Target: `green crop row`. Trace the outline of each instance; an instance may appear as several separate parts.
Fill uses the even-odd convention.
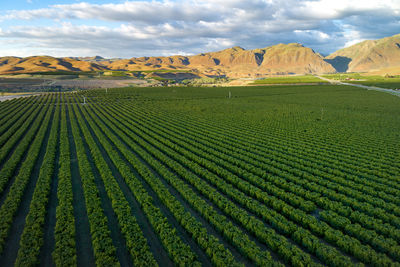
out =
[[[161,199],[166,206],[170,209],[176,218],[206,252],[215,265],[219,265],[234,266],[238,265],[229,251],[224,249],[223,245],[220,244],[218,239],[211,235],[207,235],[207,230],[189,213],[185,211],[183,207],[169,192],[157,177],[155,177],[153,173],[148,173],[144,178],[149,177],[146,180]],[[129,162],[134,166],[138,166],[141,163],[126,149],[118,138],[108,131],[107,135],[118,148]],[[163,177],[165,177],[169,174],[170,179],[171,174],[164,169],[162,173]],[[108,152],[112,150],[110,144],[106,144]],[[105,133],[107,130],[103,125],[99,125]],[[221,224],[218,229],[222,231],[224,229]],[[267,265],[271,260],[270,255],[267,262],[266,260]],[[97,126],[91,127],[97,132]],[[207,220],[213,220],[213,217],[208,217]],[[146,160],[150,160],[152,159],[146,156]],[[112,127],[110,123],[108,127]],[[250,242],[250,239],[245,241]],[[100,124],[99,120],[96,121]],[[192,199],[193,202],[196,199]],[[153,163],[155,162],[153,158]]]
[[[43,161],[30,205],[29,211],[25,221],[25,226],[20,241],[20,246],[15,264],[15,266],[29,266],[38,265],[39,261],[39,254],[43,245],[44,239],[43,232],[43,228],[47,211],[47,206],[49,199],[49,194],[52,181],[54,174],[57,146],[59,125],[60,121],[60,109],[57,105],[53,119],[53,123],[51,127],[47,148]]]
[[[54,104],[49,110],[48,110],[32,143],[27,153],[27,157],[22,164],[13,184],[12,184],[6,197],[0,209],[0,252],[2,252],[6,243],[6,239],[8,235],[16,212],[22,200],[27,185],[31,177],[34,166],[38,163],[37,161],[42,144],[54,110]],[[46,106],[49,107],[51,103],[47,103]]]
[[[84,144],[80,130],[72,108],[68,108],[69,116],[76,149],[77,158],[79,166],[79,170],[85,201],[88,218],[89,222],[90,232],[94,253],[95,260],[97,266],[120,266],[116,256],[116,251],[111,238],[111,233],[108,227],[108,221],[101,206],[101,201],[99,195],[98,189],[95,183],[94,175],[87,157]]]
[[[32,125],[28,132],[15,149],[12,155],[4,164],[1,171],[0,176],[0,192],[3,192],[7,184],[15,172],[18,165],[23,158],[26,152],[29,148],[36,135],[37,131],[39,130],[40,124],[49,108],[49,104],[41,109],[37,109],[31,116],[36,118],[32,123]],[[11,137],[9,142],[16,142],[17,137]],[[3,157],[6,157],[6,149],[2,150],[3,153],[4,150],[4,156],[2,152],[2,158]]]
[[[255,168],[254,166],[258,161],[253,162],[254,165],[250,165],[246,164],[246,157],[242,157],[237,159],[231,159],[230,155],[234,155],[234,149],[226,150],[224,154],[213,151],[215,149],[219,150],[223,145],[217,142],[215,144],[206,146],[200,146],[200,142],[201,136],[196,136],[197,142],[191,142],[191,139],[185,139],[182,134],[183,130],[180,131],[180,135],[167,130],[170,127],[164,127],[167,125],[165,121],[163,121],[163,127],[158,128],[156,123],[152,123],[151,130],[161,130],[167,137],[174,137],[170,140],[177,142],[188,150],[195,152],[197,151],[192,148],[200,147],[204,150],[196,153],[209,160],[210,160],[241,177],[252,183],[252,185],[259,187],[269,193],[278,197],[278,198],[290,203],[293,206],[298,207],[307,212],[315,211],[316,206],[313,202],[305,200],[301,197],[297,197],[292,193],[281,190],[270,183],[261,178],[265,176],[265,171],[260,168]],[[352,231],[351,234],[356,237],[361,234],[364,236],[372,236],[368,239],[370,244],[382,251],[389,251],[396,259],[398,256],[400,251],[396,243],[393,239],[388,239],[377,236],[376,232],[360,229],[356,232]],[[261,201],[265,201],[265,199],[261,198],[262,192],[257,188],[253,187],[252,196],[255,197]],[[339,219],[348,219],[340,216],[335,215]],[[186,143],[178,142],[180,140],[186,140]],[[138,116],[135,117],[130,119],[136,121]],[[294,188],[294,192],[302,189]],[[149,122],[149,118],[147,115],[146,122]],[[246,154],[242,152],[238,156]],[[279,181],[278,176],[275,181]],[[376,237],[378,239],[373,239],[372,237]],[[305,205],[309,202],[312,204]],[[208,144],[204,140],[203,143]],[[374,218],[370,218],[370,220],[374,220]],[[227,163],[232,161],[232,164]],[[384,241],[386,245],[382,244]],[[214,141],[218,140],[213,138]],[[218,158],[214,157],[215,154]],[[258,177],[254,176],[255,173]],[[146,125],[144,122],[142,125]]]
[[[61,115],[59,154],[58,184],[57,193],[58,205],[56,209],[56,221],[54,233],[55,243],[55,247],[52,253],[52,257],[56,266],[58,267],[67,266],[77,266],[76,244],[75,239],[76,234],[75,225],[75,221],[73,209],[73,196],[70,165],[71,165],[67,125],[66,110],[66,105],[62,104]],[[65,100],[65,93],[63,96],[63,103]]]
[[[0,140],[0,146],[2,146],[2,150],[0,156],[0,161],[3,161],[6,156],[13,146],[20,138],[26,131],[29,127],[31,123],[35,119],[37,114],[36,110],[40,110],[40,105],[31,105],[31,109],[24,113],[22,117],[18,120],[12,122],[12,127],[8,128],[6,132],[1,135]]]
[[[289,201],[290,204],[296,207],[299,207],[305,211],[310,212],[315,210],[315,205],[313,202],[316,198],[310,193],[305,192],[296,198],[293,194],[304,191],[304,189],[293,184],[285,184],[277,176],[275,180],[270,174],[268,179],[273,181],[275,185],[282,187],[285,191],[273,186],[270,182],[263,180],[267,177],[265,170],[269,167],[260,163],[264,161],[265,157],[260,157],[241,149],[236,149],[234,141],[224,148],[225,144],[219,141],[217,136],[209,141],[203,139],[204,134],[195,135],[196,128],[190,129],[190,135],[195,136],[197,142],[192,142],[188,139],[184,137],[185,129],[180,128],[176,133],[167,130],[171,128],[165,120],[162,120],[163,127],[158,127],[156,122],[151,124],[151,129],[159,129],[167,134],[165,136],[173,136],[175,140],[186,140],[187,144],[187,149],[195,148],[200,148],[207,153],[201,154],[205,158],[210,159],[220,165],[225,166],[235,173],[242,177],[246,177],[246,179],[254,185],[261,188],[285,201]],[[399,230],[393,228],[389,231],[385,231],[386,227],[382,228],[382,224],[376,222],[377,230],[384,233],[389,236],[398,237]],[[334,204],[336,210],[340,211],[341,205]],[[143,126],[149,121],[149,116],[146,116],[146,122],[142,122]],[[373,222],[377,220],[369,216],[369,221]],[[325,204],[319,206],[325,208],[330,207]],[[224,143],[227,139],[226,136],[223,136]],[[213,154],[222,160],[212,157]],[[307,201],[301,195],[306,195]],[[343,215],[349,216],[348,211]],[[140,116],[131,119],[137,120]],[[240,142],[236,139],[236,144]],[[325,198],[325,202],[330,201]],[[259,177],[254,177],[254,174]],[[169,127],[165,127],[167,124]],[[215,151],[221,151],[221,153]],[[360,220],[355,221],[360,222]]]
[[[56,266],[75,266],[84,263],[100,266],[121,266],[128,262],[133,266],[244,266],[400,266],[400,199],[399,122],[398,99],[392,96],[345,86],[279,86],[236,88],[205,88],[183,87],[147,88],[118,88],[111,90],[87,90],[73,93],[51,94],[0,102],[0,263],[13,261],[16,266],[34,266],[50,260]],[[86,105],[82,105],[82,97],[86,97]],[[74,218],[78,214],[84,214],[84,218]],[[85,256],[79,248],[90,254]]]
[[[26,111],[30,109],[32,107],[32,103],[28,102],[28,100],[32,100],[33,99],[25,98],[25,102],[23,103],[14,103],[14,104],[11,108],[6,106],[7,107],[0,107],[5,109],[6,110],[10,110],[10,112],[8,116],[4,116],[0,122],[1,127],[0,128],[0,135],[3,135],[5,131],[15,124],[23,115],[26,115]]]
[[[197,189],[208,197],[211,197],[211,200],[225,212],[226,212],[235,220],[236,220],[245,227],[248,231],[252,232],[261,240],[273,250],[277,251],[286,260],[293,263],[296,262],[312,262],[309,256],[297,248],[289,243],[282,237],[278,235],[271,229],[265,228],[262,222],[252,217],[253,225],[249,225],[250,219],[245,211],[237,207],[225,198],[216,194],[215,189],[211,188],[200,179],[187,171],[186,168],[181,166],[176,162],[171,161],[160,153],[156,153],[154,149],[147,148],[150,153],[176,172],[182,177],[186,179],[189,183],[194,185]],[[129,137],[139,143],[143,146],[148,147],[148,145],[138,138],[137,134],[126,132]],[[185,162],[184,166],[192,168],[193,163]],[[156,141],[152,140],[150,142],[160,148],[160,144]],[[163,148],[163,151],[167,151],[169,148]]]
[[[385,257],[382,255],[371,256],[374,255],[374,251],[366,252],[361,252],[364,250],[368,251],[368,248],[362,246],[353,239],[343,236],[342,239],[347,241],[345,246],[342,240],[339,238],[334,239],[336,244],[340,244],[342,249],[349,249],[349,245],[351,247],[354,254],[361,260],[365,260],[366,253],[371,254],[370,260],[376,262],[381,262],[385,261]],[[238,197],[238,193],[231,197],[237,197],[237,201],[241,202],[241,200],[246,198],[243,196]],[[186,161],[181,157],[183,161],[182,164],[190,167],[190,163]],[[179,150],[179,153],[188,157],[188,155],[184,150]],[[228,175],[222,176],[227,179],[232,179],[232,176]],[[207,179],[210,177],[210,174],[204,174],[203,177]],[[149,140],[150,143],[155,144],[157,143],[153,140]],[[328,225],[322,225],[318,227],[326,228]],[[207,162],[208,166],[212,165],[212,162]],[[217,174],[221,175],[221,172],[216,171]],[[163,147],[163,151],[167,151],[167,149]],[[139,128],[136,125],[135,129]],[[191,160],[195,159],[192,156]],[[248,188],[246,186],[241,188]],[[357,249],[358,246],[361,249]],[[161,145],[156,145],[159,147]],[[291,214],[290,212],[287,216]],[[311,225],[307,227],[311,227],[312,230]],[[204,162],[204,158],[202,161]],[[316,232],[320,234],[322,233]]]
[[[116,180],[111,178],[113,175],[111,171],[108,167],[100,151],[89,132],[89,130],[83,121],[82,117],[75,104],[73,107],[84,137],[89,146],[91,154],[98,169],[106,189],[109,198],[110,198],[113,209],[116,213],[121,231],[124,235],[126,240],[126,245],[129,251],[135,266],[158,266],[153,256],[149,250],[149,247],[145,238],[136,220],[132,215],[132,211],[119,186]]]
[[[166,250],[177,265],[182,266],[196,266],[200,265],[196,258],[195,254],[191,251],[190,247],[183,242],[176,232],[176,231],[171,225],[158,207],[154,206],[152,198],[148,194],[148,193],[140,182],[135,176],[127,165],[119,158],[117,154],[113,153],[110,158],[118,169],[120,173],[124,178],[125,182],[128,186],[143,209],[150,223],[158,234]],[[142,177],[150,174],[149,171],[143,166],[137,165],[137,170]],[[109,151],[110,154],[113,151]]]

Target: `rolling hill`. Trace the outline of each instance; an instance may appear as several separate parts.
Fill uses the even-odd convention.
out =
[[[234,78],[253,77],[262,77],[268,75],[303,74],[310,74],[344,72],[359,72],[400,74],[400,34],[377,40],[368,40],[340,50],[324,58],[318,53],[309,48],[297,43],[281,44],[253,50],[247,50],[238,46],[215,52],[203,53],[191,56],[183,56],[179,55],[164,57],[142,57],[126,59],[106,59],[100,56],[90,57],[71,57],[57,58],[49,56],[35,56],[23,58],[15,57],[0,57],[0,74],[27,73],[57,71],[125,71],[164,70],[174,70],[178,72],[191,72],[199,76],[217,77],[224,76]]]
[[[321,73],[334,72],[335,70],[331,65],[324,61],[323,57],[316,53],[311,49],[296,43],[290,44],[280,44],[273,46],[260,49],[250,50],[246,50],[240,47],[235,47],[216,52],[204,53],[192,56],[148,57],[108,60],[98,56],[94,57],[76,58],[56,58],[48,56],[36,56],[24,58],[12,57],[4,57],[0,58],[0,73],[4,74],[17,73],[25,73],[55,71],[103,71],[107,70],[122,71],[132,71],[166,69],[181,71],[184,70],[190,70],[208,76],[251,77],[261,76],[271,74],[288,74]]]
[[[337,51],[325,58],[330,63],[335,67],[337,71],[344,72],[379,72],[380,70],[392,72],[400,71],[400,34],[392,36],[376,40],[367,40]]]
[[[28,73],[37,72],[60,71],[100,71],[108,69],[105,66],[97,64],[93,62],[86,61],[69,58],[57,58],[49,56],[33,56],[31,57],[22,58],[16,57],[0,57],[0,73],[6,74],[13,73]]]

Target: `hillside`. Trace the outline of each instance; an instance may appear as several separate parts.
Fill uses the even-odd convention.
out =
[[[254,78],[269,75],[302,74],[316,74],[340,72],[365,72],[377,74],[399,74],[400,64],[400,34],[377,40],[368,40],[340,50],[324,58],[313,50],[298,43],[281,44],[253,50],[247,50],[238,46],[214,52],[203,53],[191,56],[183,56],[179,55],[163,57],[142,57],[126,59],[107,59],[100,56],[88,57],[71,57],[57,58],[49,56],[35,56],[23,58],[15,57],[0,57],[0,74],[25,73],[59,71],[137,71],[160,70],[174,70],[178,72],[192,72],[198,77],[215,77],[226,76],[232,78],[243,78],[247,77]]]
[[[322,57],[311,49],[296,43],[286,45],[282,44],[266,48],[261,67],[264,71],[267,70],[267,72],[300,73],[328,73],[335,72],[335,70],[331,65],[324,61]]]
[[[281,44],[260,49],[250,50],[246,50],[238,46],[215,52],[204,53],[192,56],[184,57],[180,56],[166,57],[156,57],[134,58],[126,60],[115,61],[107,66],[111,69],[128,70],[163,68],[176,69],[186,69],[197,70],[201,73],[211,76],[216,76],[225,75],[231,77],[254,77],[271,74],[291,74],[326,73],[335,72],[335,69],[329,64],[324,61],[322,57],[311,49],[295,43],[293,44]]]
[[[106,67],[92,62],[85,61],[69,58],[56,58],[48,56],[34,56],[30,57],[23,58],[15,57],[0,57],[0,74],[19,73],[45,72],[52,71],[101,71],[107,69]]]
[[[339,50],[325,58],[330,63],[335,67],[337,71],[344,72],[378,72],[383,69],[391,70],[396,70],[396,68],[400,67],[400,34],[376,40],[367,40],[346,48]]]
[[[250,50],[246,50],[240,47],[235,47],[215,52],[204,53],[192,56],[148,57],[144,57],[127,59],[117,59],[109,60],[98,56],[94,57],[72,58],[56,58],[48,56],[37,56],[24,58],[10,57],[6,57],[0,58],[0,74],[41,72],[54,71],[101,71],[105,70],[124,71],[134,71],[163,69],[193,71],[202,76],[254,77],[272,74],[294,74],[327,73],[333,72],[336,70],[324,60],[319,54],[308,48],[296,43],[290,44],[281,44],[260,49]]]

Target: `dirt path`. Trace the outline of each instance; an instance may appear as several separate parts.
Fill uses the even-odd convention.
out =
[[[365,89],[370,90],[378,91],[387,93],[400,97],[400,91],[389,89],[372,86],[368,86],[360,84],[346,83],[340,81],[334,80],[333,80],[319,76],[316,75],[316,77],[329,82],[332,84],[345,85],[357,87]]]

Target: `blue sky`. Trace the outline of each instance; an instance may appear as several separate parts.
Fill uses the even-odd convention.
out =
[[[259,48],[281,43],[299,42],[323,54],[328,54],[336,50],[366,39],[376,39],[400,33],[400,0],[215,0],[198,0],[120,1],[100,0],[96,1],[62,0],[13,0],[0,3],[0,56],[26,56],[37,55],[66,56],[87,56],[100,55],[106,57],[116,57],[127,58],[141,56],[158,56],[179,54],[186,55],[223,49],[234,46],[239,46],[249,49]]]

